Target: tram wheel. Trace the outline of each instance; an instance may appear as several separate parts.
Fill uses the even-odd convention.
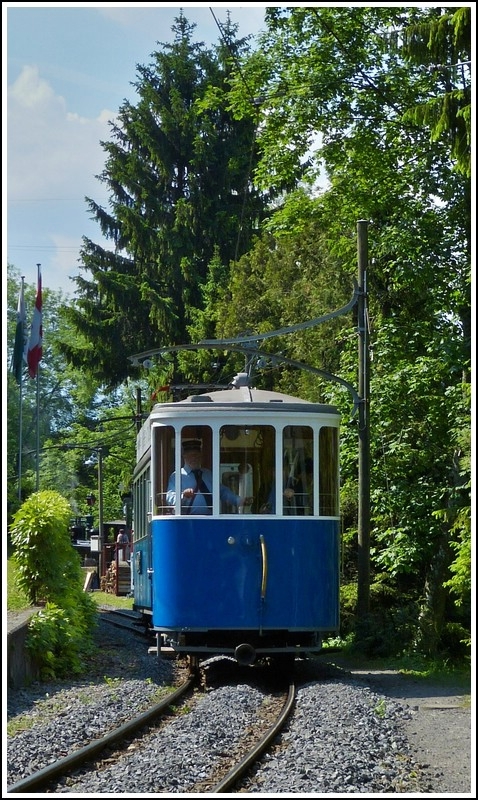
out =
[[[195,655],[188,655],[188,666],[189,674],[196,677],[199,673],[199,656]]]

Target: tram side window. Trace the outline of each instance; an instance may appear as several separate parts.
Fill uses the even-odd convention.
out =
[[[147,535],[148,518],[148,514],[151,510],[150,504],[151,499],[150,467],[149,465],[134,479],[133,490],[133,510],[134,516],[133,537],[133,541],[137,541]]]
[[[322,427],[319,434],[319,497],[320,509],[319,513],[324,516],[337,516],[339,512],[339,482],[338,459],[338,429],[330,427]]]
[[[174,513],[174,509],[167,503],[166,496],[169,478],[170,474],[174,471],[175,459],[175,429],[171,426],[158,426],[154,428],[153,447],[154,470],[153,507],[153,513],[160,516],[168,514]]]
[[[283,473],[282,482],[283,494],[283,515],[310,515],[314,513],[313,507],[313,429],[308,426],[285,426],[283,433]]]

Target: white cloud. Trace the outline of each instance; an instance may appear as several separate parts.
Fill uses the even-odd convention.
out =
[[[26,66],[17,80],[10,89],[9,93],[13,101],[20,107],[27,109],[32,109],[54,100],[55,96],[53,91],[46,81],[40,80],[37,68],[32,66]],[[62,97],[57,99],[62,102]]]
[[[64,98],[54,92],[50,84],[42,78],[36,66],[25,66],[16,80],[8,89],[7,111],[8,155],[7,163],[8,229],[8,261],[18,266],[28,282],[36,282],[36,263],[41,262],[45,286],[71,294],[75,287],[68,278],[78,274],[78,258],[83,236],[87,236],[100,244],[105,244],[98,225],[90,220],[84,196],[91,197],[100,204],[107,204],[105,190],[95,176],[103,171],[106,156],[99,142],[110,138],[109,120],[114,119],[115,113],[105,109],[95,118],[88,118],[68,109]]]
[[[8,190],[10,199],[23,200],[81,197],[92,192],[98,184],[94,177],[103,167],[105,155],[100,145],[100,139],[107,139],[109,132],[107,121],[115,117],[114,113],[104,109],[96,119],[88,119],[67,110],[64,98],[55,94],[49,84],[41,78],[37,66],[26,66],[12,86],[8,90]]]
[[[130,5],[122,2],[121,6],[110,4],[97,9],[100,15],[126,28],[131,28],[144,29],[151,32],[151,25],[157,21],[159,7],[156,3],[152,8],[146,4],[141,4],[137,3]]]

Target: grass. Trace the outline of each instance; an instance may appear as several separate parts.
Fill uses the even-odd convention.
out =
[[[330,647],[330,653],[338,652],[352,669],[384,669],[395,670],[406,677],[412,677],[423,682],[434,683],[444,686],[450,685],[459,686],[466,689],[471,687],[471,667],[468,659],[452,662],[445,657],[433,659],[417,654],[404,654],[400,656],[378,657],[367,656],[353,649],[353,643],[335,639],[326,642],[322,653],[326,653]]]
[[[21,611],[30,608],[31,604],[23,591],[18,587],[17,580],[17,568],[12,558],[7,558],[7,611]],[[99,591],[94,591],[90,594],[98,605],[109,605],[118,608],[131,610],[133,605],[133,599],[125,596],[116,596],[112,594]]]
[[[109,605],[121,609],[132,610],[133,604],[133,599],[125,596],[116,596],[116,595],[99,591],[94,591],[90,594],[98,605]]]

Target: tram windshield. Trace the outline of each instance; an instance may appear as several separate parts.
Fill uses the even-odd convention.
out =
[[[184,426],[178,431],[173,425],[159,425],[154,427],[151,478],[153,515],[222,514],[331,515],[338,515],[338,429],[324,426],[318,431],[310,426],[238,425],[223,425],[214,431],[209,425]],[[215,491],[219,491],[219,499],[213,502]],[[217,468],[218,477],[212,474]]]
[[[270,490],[276,451],[274,427],[269,425],[227,425],[220,428],[220,456],[221,484],[229,487],[240,496],[252,501],[237,509],[242,513],[265,513],[260,511]],[[230,503],[221,501],[221,513],[234,513],[234,509]]]

